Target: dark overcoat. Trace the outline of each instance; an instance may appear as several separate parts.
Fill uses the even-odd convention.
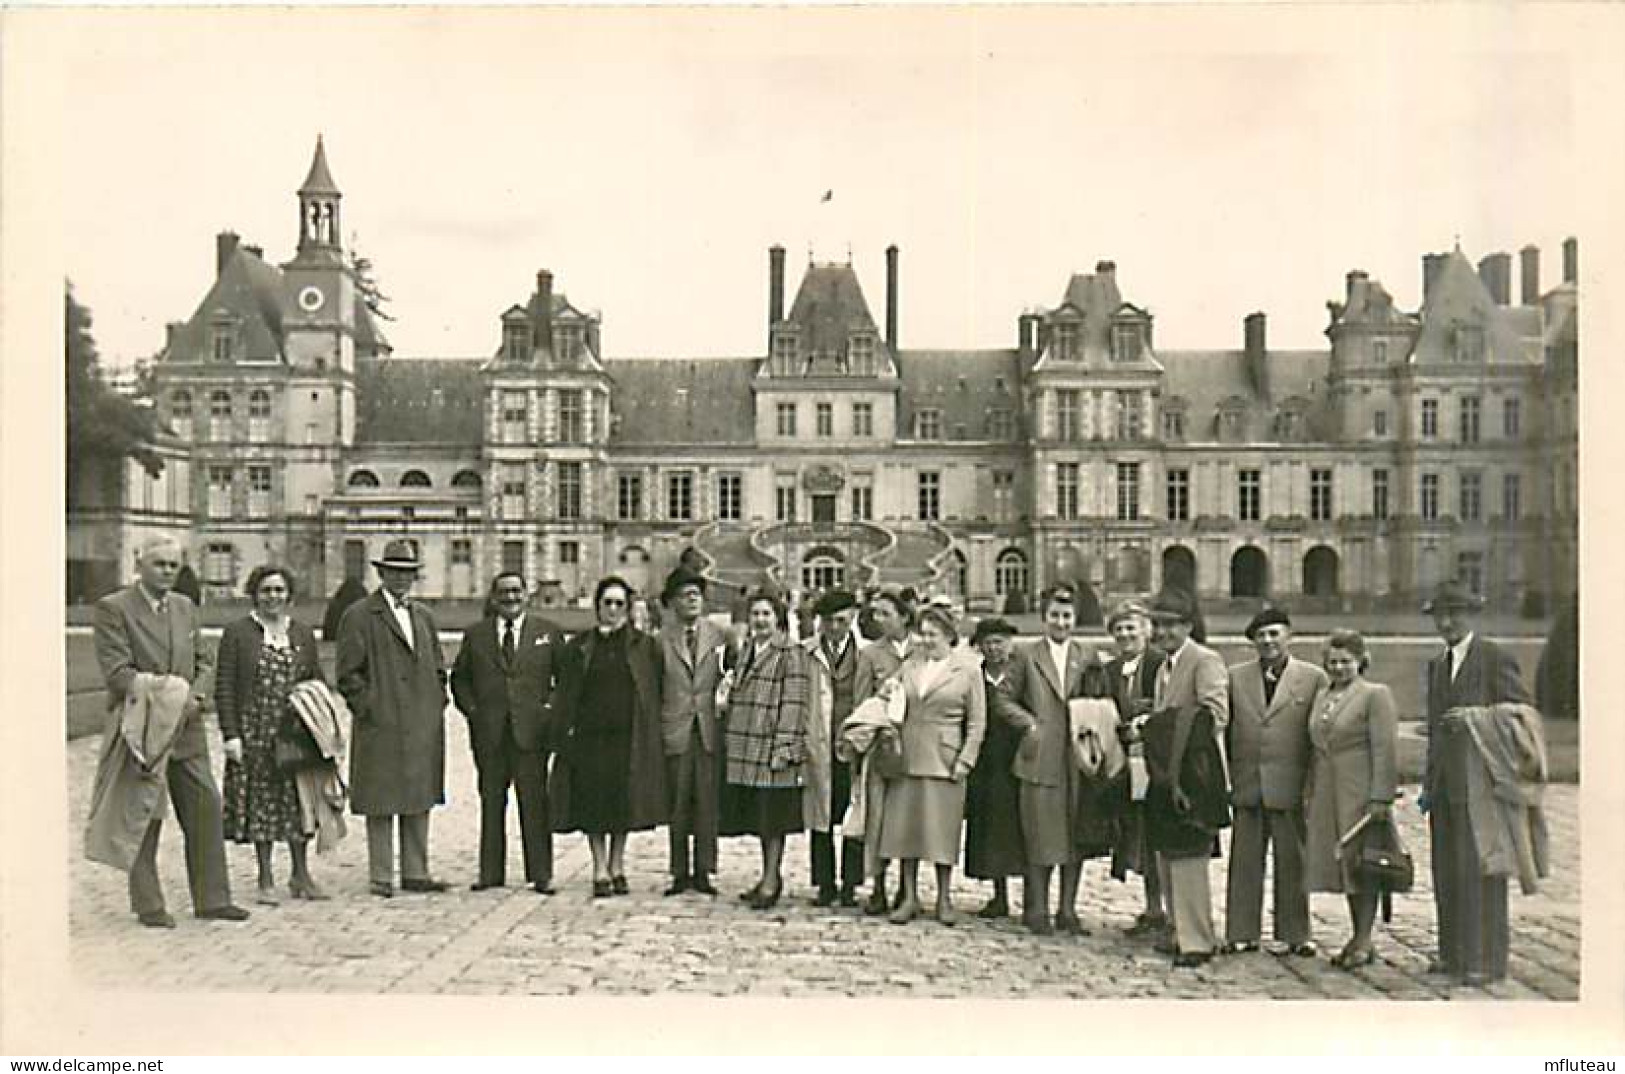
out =
[[[436,625],[429,610],[416,599],[408,604],[414,637],[409,647],[381,589],[353,605],[341,619],[336,664],[337,686],[353,713],[350,777],[351,811],[358,815],[421,814],[444,801],[445,705],[443,662]]]
[[[669,817],[661,716],[663,662],[657,637],[627,627],[626,654],[633,685],[634,707],[630,754],[629,797],[629,830],[648,829],[667,822]],[[555,832],[572,832],[578,827],[571,817],[570,804],[575,742],[574,730],[584,710],[594,702],[583,690],[588,663],[600,636],[598,629],[589,629],[569,640],[558,668],[559,679],[554,694],[554,722],[557,756],[549,786],[551,816]]]

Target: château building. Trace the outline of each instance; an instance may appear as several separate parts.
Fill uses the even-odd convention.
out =
[[[1301,606],[1362,607],[1408,604],[1442,577],[1458,576],[1506,608],[1575,589],[1577,539],[1577,242],[1564,243],[1561,283],[1543,292],[1539,250],[1520,250],[1515,297],[1512,256],[1494,252],[1474,266],[1460,250],[1424,255],[1421,308],[1401,310],[1378,279],[1352,270],[1329,308],[1326,349],[1271,349],[1262,312],[1245,317],[1238,346],[1196,351],[1158,348],[1153,315],[1106,260],[1064,282],[1053,304],[1020,313],[1008,349],[907,350],[899,337],[899,250],[886,250],[883,322],[877,322],[852,264],[809,263],[787,308],[785,251],[771,248],[762,353],[729,358],[616,358],[605,352],[600,317],[570,299],[546,269],[517,303],[494,298],[489,353],[473,358],[397,358],[366,305],[341,242],[342,197],[320,142],[298,198],[298,248],[281,266],[228,232],[217,237],[213,280],[190,319],[171,325],[153,376],[168,466],[154,479],[137,469],[69,512],[70,583],[90,597],[127,576],[135,541],[158,530],[179,534],[208,591],[233,594],[254,564],[283,561],[325,594],[401,535],[418,542],[426,597],[475,598],[499,568],[521,569],[549,602],[577,602],[605,572],[651,588],[688,545],[705,552],[713,578],[743,586],[770,575],[797,589],[896,581],[964,598],[974,610],[1015,608],[1058,578],[1084,583],[1100,603],[1181,580],[1208,601],[1273,597]]]

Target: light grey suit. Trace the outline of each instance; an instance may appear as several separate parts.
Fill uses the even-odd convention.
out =
[[[1309,719],[1317,692],[1326,687],[1326,673],[1311,664],[1289,657],[1272,694],[1267,700],[1263,669],[1256,658],[1228,669],[1230,715],[1226,740],[1235,811],[1227,883],[1226,940],[1231,943],[1256,943],[1261,939],[1264,872],[1271,844],[1274,849],[1274,935],[1277,940],[1294,945],[1309,943],[1312,933],[1304,868],[1305,828],[1303,797],[1310,752]]]

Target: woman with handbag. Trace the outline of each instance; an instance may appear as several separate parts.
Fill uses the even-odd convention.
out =
[[[1306,879],[1310,891],[1345,892],[1353,922],[1353,936],[1332,963],[1348,970],[1373,962],[1372,932],[1384,886],[1361,862],[1365,848],[1386,844],[1399,849],[1391,813],[1396,792],[1397,764],[1397,717],[1389,688],[1363,678],[1369,663],[1364,637],[1351,630],[1333,630],[1325,643],[1323,666],[1330,679],[1313,700],[1309,728],[1313,754],[1306,792]]]
[[[237,842],[254,844],[258,862],[258,903],[277,905],[272,863],[274,842],[287,842],[293,867],[288,890],[295,899],[327,899],[308,871],[308,835],[304,830],[294,775],[278,764],[278,741],[298,743],[301,728],[284,725],[299,718],[289,711],[289,696],[296,683],[322,677],[314,631],[288,615],[295,584],[292,573],[280,566],[262,565],[252,571],[244,588],[254,607],[249,614],[225,626],[219,646],[214,695],[227,762],[223,790],[225,836]]]

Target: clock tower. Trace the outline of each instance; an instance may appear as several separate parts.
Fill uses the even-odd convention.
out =
[[[322,139],[319,135],[309,173],[298,191],[299,232],[296,256],[283,266],[290,300],[283,312],[286,354],[294,371],[313,373],[353,373],[355,360],[355,283],[342,246],[341,215],[342,195],[331,176]]]

